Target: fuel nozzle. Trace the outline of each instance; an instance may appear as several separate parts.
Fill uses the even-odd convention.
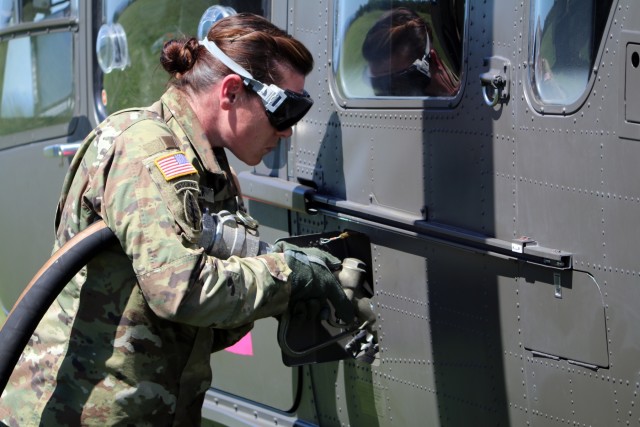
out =
[[[335,273],[344,290],[346,295],[352,302],[356,311],[356,322],[359,326],[355,335],[345,346],[345,350],[356,359],[370,364],[374,362],[375,356],[379,349],[373,325],[376,321],[376,317],[371,299],[366,296],[366,292],[368,285],[366,282],[366,264],[357,258],[345,258],[342,263],[342,268]]]
[[[376,319],[371,299],[366,295],[370,294],[366,280],[366,264],[356,258],[345,258],[342,263],[341,268],[333,273],[343,288],[346,295],[353,304],[356,312],[356,320],[348,325],[340,322],[336,317],[329,314],[329,310],[320,312],[320,316],[316,320],[319,325],[322,321],[335,329],[342,330],[336,334],[321,338],[311,344],[307,343],[303,350],[298,343],[304,339],[298,334],[289,335],[289,328],[292,314],[288,311],[284,313],[280,319],[278,327],[278,341],[283,352],[287,356],[295,358],[302,358],[310,355],[340,341],[350,339],[343,347],[343,351],[356,359],[372,363],[378,350],[378,346],[373,325]],[[307,330],[313,329],[313,325],[310,326]],[[299,329],[301,325],[296,325]]]
[[[362,325],[366,323],[366,328],[370,328],[375,323],[376,317],[373,310],[373,305],[370,298],[366,297],[366,264],[357,258],[344,258],[341,269],[335,272],[334,274],[340,283],[348,299],[353,303],[356,313],[356,321],[358,325]]]

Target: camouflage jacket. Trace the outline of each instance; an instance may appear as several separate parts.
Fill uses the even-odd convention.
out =
[[[213,149],[185,98],[177,89],[169,89],[158,102],[146,110],[134,109],[113,114],[88,135],[72,163],[63,188],[56,218],[56,249],[96,220],[103,219],[120,241],[104,250],[74,277],[47,312],[24,351],[0,401],[0,419],[12,425],[199,425],[204,394],[211,383],[210,352],[233,343],[251,328],[253,320],[279,314],[287,307],[290,290],[288,279],[290,271],[281,254],[222,260],[208,256],[198,245],[201,210],[236,209],[236,199],[230,171],[223,149]]]

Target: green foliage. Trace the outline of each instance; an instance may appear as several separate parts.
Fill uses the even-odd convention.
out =
[[[124,70],[115,70],[104,77],[104,86],[108,99],[107,108],[110,113],[124,108],[149,105],[159,98],[166,88],[170,77],[160,65],[160,57],[164,44],[171,39],[196,36],[199,21],[204,11],[213,3],[209,0],[191,0],[187,2],[180,2],[169,0],[137,0],[124,10],[117,21],[126,31],[129,55],[131,64]]]

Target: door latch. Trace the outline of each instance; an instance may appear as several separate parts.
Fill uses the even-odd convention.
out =
[[[502,57],[494,56],[496,57],[488,57],[484,59],[484,66],[489,67],[489,71],[482,73],[480,77],[483,97],[485,102],[488,106],[493,107],[500,103],[504,103],[508,102],[510,95],[511,68],[510,61]]]

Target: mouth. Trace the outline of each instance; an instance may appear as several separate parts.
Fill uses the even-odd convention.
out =
[[[278,146],[277,142],[275,145],[268,146],[264,148],[264,152],[267,153],[268,153],[274,150],[278,147]]]

